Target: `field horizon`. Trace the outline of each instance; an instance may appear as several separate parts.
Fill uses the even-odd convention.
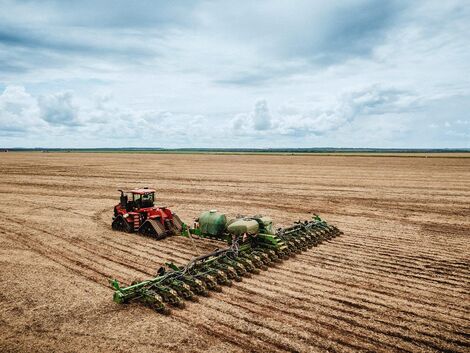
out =
[[[18,148],[0,148],[0,151],[17,153],[24,152],[49,153],[131,153],[154,154],[210,154],[233,155],[272,155],[325,156],[341,156],[392,157],[419,157],[470,158],[470,149],[460,148],[380,148],[376,149],[372,148],[273,148],[161,148],[139,147],[105,148],[44,148],[40,147],[30,148]]]

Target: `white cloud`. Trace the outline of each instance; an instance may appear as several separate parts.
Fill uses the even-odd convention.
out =
[[[39,97],[38,104],[39,102],[40,114],[41,118],[52,125],[59,125],[69,126],[80,125],[77,119],[78,115],[78,107],[73,104],[72,99],[72,92],[62,92],[54,94]]]
[[[261,131],[270,129],[271,125],[271,117],[268,109],[266,100],[260,100],[256,102],[254,112],[252,116],[253,124],[254,129]]]
[[[267,101],[264,99],[260,99],[255,102],[254,108],[252,112],[239,114],[232,120],[232,127],[237,133],[237,129],[239,132],[243,131],[245,132],[251,130],[253,133],[266,131],[271,129],[272,125],[272,118],[267,105]]]
[[[374,86],[357,91],[342,94],[329,105],[320,107],[316,104],[314,109],[303,111],[291,105],[282,105],[276,116],[272,117],[269,112],[266,100],[257,101],[253,112],[237,115],[232,123],[232,127],[242,133],[257,136],[261,134],[278,135],[289,135],[300,136],[312,134],[317,135],[327,134],[347,125],[356,119],[365,116],[388,114],[392,113],[403,114],[415,109],[419,103],[419,99],[412,93],[395,89]]]
[[[28,132],[43,125],[39,117],[39,110],[36,99],[31,96],[22,86],[7,86],[4,91],[0,96],[0,135],[7,136],[23,136]]]
[[[185,136],[193,138],[201,132],[191,128],[198,124],[202,130],[206,130],[209,123],[204,116],[175,115],[167,111],[143,110],[128,110],[119,108],[110,95],[95,97],[94,101],[84,102],[82,108],[78,109],[74,101],[74,92],[59,92],[48,95],[35,97],[20,86],[8,86],[0,96],[0,134],[5,137],[21,138],[32,137],[31,141],[37,145],[45,146],[44,140],[54,137],[55,141],[62,143],[61,139],[77,147],[84,147],[83,143],[87,143],[89,135],[93,143],[102,147],[108,144],[121,143],[127,145],[159,146],[173,141],[184,141]]]

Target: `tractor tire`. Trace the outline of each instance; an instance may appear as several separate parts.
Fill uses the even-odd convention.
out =
[[[180,218],[176,213],[173,213],[172,215],[173,221],[173,225],[175,229],[175,233],[179,235],[181,232],[183,228],[183,223]]]
[[[121,231],[129,233],[132,232],[132,228],[131,227],[125,220],[121,215],[120,215],[115,218],[114,219],[112,223],[112,229],[117,231]]]
[[[168,231],[170,236],[171,235],[180,235],[181,233],[175,225],[170,222],[167,225]]]
[[[145,221],[139,229],[140,233],[146,236],[152,237],[158,240],[165,238],[167,236],[167,232],[164,227],[161,223],[155,220],[151,219]]]

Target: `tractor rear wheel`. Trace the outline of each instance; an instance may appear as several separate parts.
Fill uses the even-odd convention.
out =
[[[180,218],[176,213],[173,213],[172,216],[172,224],[174,229],[172,229],[173,232],[178,235],[182,233],[181,232],[183,228],[183,223]]]
[[[164,227],[161,223],[155,220],[151,219],[149,219],[143,223],[139,230],[140,233],[146,236],[152,237],[158,240],[165,238],[167,234],[167,232]]]

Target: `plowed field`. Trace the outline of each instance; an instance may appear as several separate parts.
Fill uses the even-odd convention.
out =
[[[434,158],[246,155],[210,155],[35,153],[5,153],[0,156],[0,352],[108,352],[242,352],[325,352],[380,351],[430,352],[435,351],[470,352],[470,158]],[[152,276],[163,262],[171,259],[180,264],[217,246],[212,242],[196,241],[196,249],[188,239],[173,237],[158,242],[131,234],[113,232],[110,228],[113,205],[119,201],[117,189],[147,186],[158,188],[159,203],[172,207],[188,223],[203,210],[215,208],[230,215],[263,213],[271,216],[278,225],[285,226],[316,212],[344,231],[344,235],[301,254],[210,297],[164,316],[138,305],[119,306],[113,302],[108,280],[111,276],[125,282]]]

